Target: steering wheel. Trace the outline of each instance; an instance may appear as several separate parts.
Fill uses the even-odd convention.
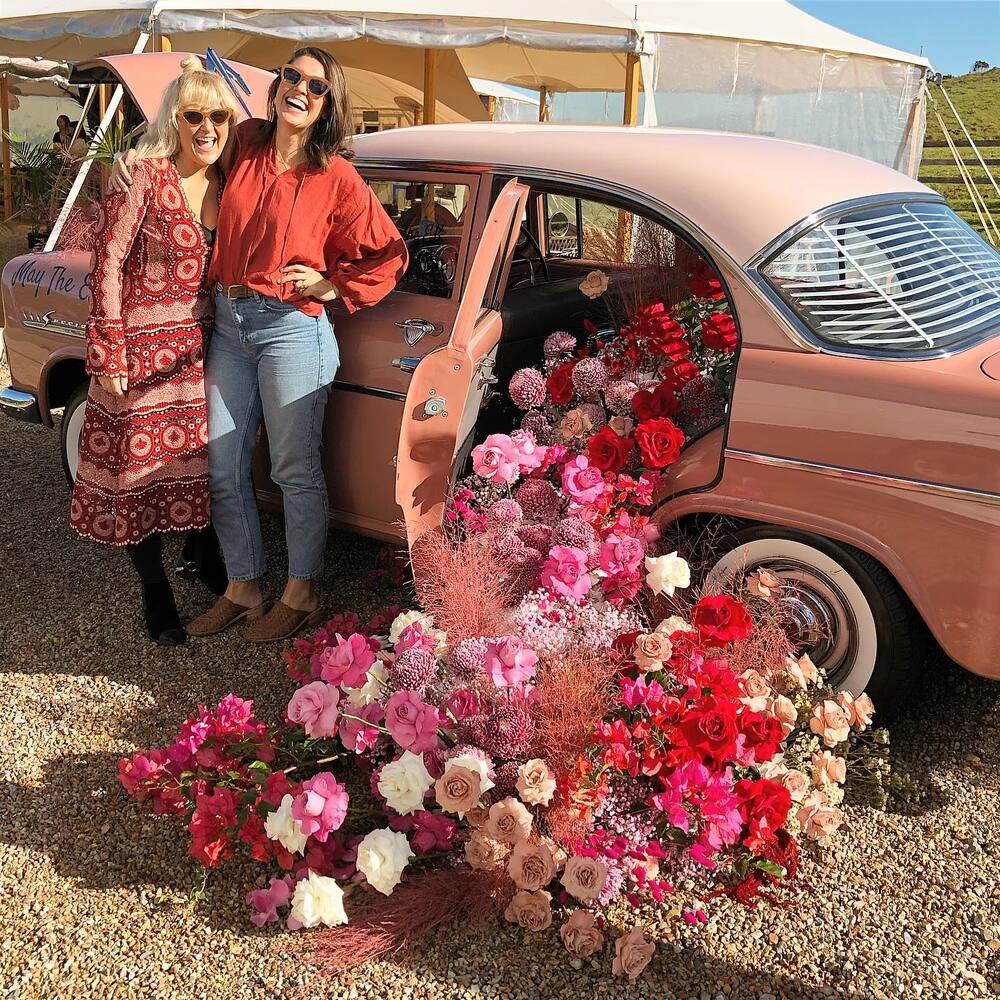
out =
[[[542,266],[543,277],[546,283],[551,280],[548,263],[541,251],[538,243],[528,227],[522,223],[516,243],[515,248],[520,251],[524,248],[525,244],[529,244]],[[531,275],[530,283],[534,286],[534,267],[532,259],[529,255],[525,254],[523,258],[528,261]]]

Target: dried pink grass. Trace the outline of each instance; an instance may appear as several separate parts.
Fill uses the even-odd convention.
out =
[[[460,921],[464,926],[485,920],[496,909],[494,880],[486,880],[473,870],[449,869],[427,872],[413,877],[396,888],[390,898],[362,887],[357,890],[346,903],[350,922],[347,926],[314,932],[302,940],[306,960],[328,974],[338,974],[375,959],[407,951],[438,927]]]
[[[434,618],[435,625],[447,632],[449,644],[453,645],[465,638],[502,635],[510,630],[509,607],[515,595],[515,587],[505,563],[490,551],[490,534],[477,535],[458,540],[447,537],[442,530],[426,532],[416,543],[411,552],[415,589],[422,608]]]
[[[725,655],[732,669],[738,673],[753,669],[770,681],[784,670],[786,657],[795,653],[795,648],[785,629],[785,617],[780,608],[757,601],[751,601],[751,608],[754,619],[754,629],[747,638],[730,644],[725,651]],[[739,599],[747,601],[746,593],[734,595]]]

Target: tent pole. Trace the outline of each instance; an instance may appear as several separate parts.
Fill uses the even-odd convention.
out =
[[[4,218],[9,219],[12,214],[12,184],[11,151],[9,132],[9,87],[7,74],[0,74],[0,106],[2,106],[2,157]]]
[[[624,102],[623,125],[636,125],[638,116],[640,74],[639,69],[639,56],[634,53],[628,53],[626,57],[624,93]]]
[[[163,35],[157,35],[154,39],[154,51],[161,52],[172,52],[172,44],[169,36]]]
[[[433,124],[436,120],[437,61],[437,49],[424,49],[424,76],[422,124]]]
[[[538,120],[540,122],[547,121],[548,117],[547,101],[548,93],[548,87],[543,85],[539,89]]]

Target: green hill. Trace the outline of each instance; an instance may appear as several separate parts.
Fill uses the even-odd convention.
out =
[[[983,228],[965,183],[944,138],[935,110],[939,112],[979,193],[985,198],[988,207],[1000,226],[1000,198],[968,143],[940,88],[930,83],[926,133],[919,179],[944,195],[954,210],[982,234]],[[1000,182],[1000,67],[985,72],[943,78],[943,85],[994,177]]]

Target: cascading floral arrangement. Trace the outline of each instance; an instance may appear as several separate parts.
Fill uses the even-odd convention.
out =
[[[520,431],[489,437],[472,451],[473,475],[453,494],[444,531],[424,537],[415,583],[424,610],[393,609],[367,623],[344,614],[284,654],[293,690],[283,725],[270,728],[253,716],[252,704],[229,694],[213,712],[200,707],[171,746],[120,761],[120,780],[129,793],[187,821],[193,856],[210,868],[241,847],[281,872],[247,898],[258,927],[284,918],[288,927],[334,927],[315,936],[312,959],[338,970],[411,943],[436,924],[495,910],[530,931],[543,931],[556,921],[568,953],[580,959],[603,950],[605,933],[628,909],[666,904],[680,883],[701,887],[682,918],[698,924],[708,900],[724,893],[748,905],[786,900],[795,889],[801,839],[826,841],[838,831],[848,767],[878,776],[880,732],[864,737],[874,709],[868,697],[831,692],[807,656],[796,656],[780,628],[780,581],[765,570],[733,582],[730,592],[685,601],[690,567],[676,552],[661,552],[650,512],[660,476],[679,456],[685,437],[704,433],[722,419],[736,338],[717,280],[703,267],[691,277],[692,297],[671,311],[657,303],[639,311],[616,338],[580,349],[568,332],[549,336],[542,370],[522,369],[510,381],[510,396],[525,412]],[[614,942],[613,971],[635,981],[656,948],[635,918]],[[581,290],[597,295],[607,288],[602,274],[590,275]]]

